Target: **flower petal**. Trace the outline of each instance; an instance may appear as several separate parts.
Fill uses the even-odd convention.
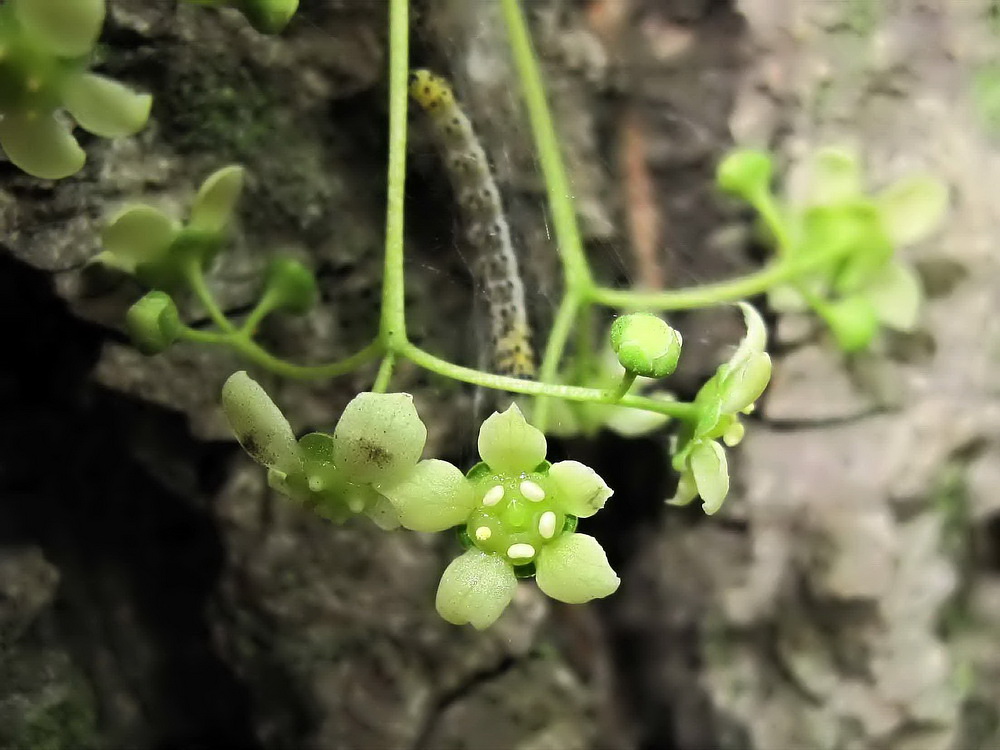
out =
[[[33,176],[46,179],[61,179],[79,171],[85,163],[86,155],[65,125],[57,120],[53,113],[7,111],[0,120],[0,143],[11,162],[24,171]]]
[[[231,219],[236,204],[242,192],[245,176],[244,167],[237,165],[229,165],[218,170],[209,176],[201,186],[191,208],[189,226],[196,229],[211,232],[221,232]]]
[[[388,484],[399,479],[416,465],[423,450],[427,432],[414,406],[412,395],[404,393],[361,393],[347,405],[334,432],[334,463],[351,482]]]
[[[301,463],[297,443],[289,423],[261,386],[243,371],[239,371],[229,377],[222,389],[222,406],[230,426],[244,450],[259,463],[276,469],[287,474],[299,468]]]
[[[721,506],[729,491],[729,479],[727,457],[724,449],[717,441],[700,441],[692,450],[689,459],[691,474],[699,494],[702,498],[704,512],[709,515],[714,514]]]
[[[386,531],[390,531],[399,528],[401,524],[396,510],[392,503],[385,497],[380,495],[377,499],[369,503],[364,512],[379,528]]]
[[[403,480],[388,486],[380,486],[379,490],[395,506],[401,525],[414,531],[433,532],[443,531],[466,521],[473,509],[475,502],[471,483],[458,468],[445,461],[432,459],[421,461]]]
[[[571,604],[578,604],[613,594],[620,586],[620,580],[609,564],[605,552],[595,538],[584,534],[570,533],[562,536],[550,544],[543,546],[536,561],[536,582],[540,589],[551,598]]]
[[[563,512],[580,517],[590,517],[600,510],[614,492],[594,470],[579,462],[570,460],[556,463],[549,470],[548,478],[557,493],[556,503]]]
[[[738,369],[729,373],[722,384],[720,395],[722,399],[721,413],[734,413],[743,410],[756,401],[767,387],[771,376],[772,366],[771,360],[768,354],[764,352],[755,354]]]
[[[856,152],[851,149],[832,147],[826,147],[818,150],[809,161],[809,186],[806,199],[806,205],[826,205],[840,203],[860,196],[862,192],[862,177],[860,161]]]
[[[635,438],[647,435],[665,426],[670,420],[669,416],[640,409],[618,406],[608,407],[603,421],[606,427],[619,435],[629,438]],[[672,401],[676,400],[672,395],[661,392],[651,394],[652,398],[665,401]]]
[[[112,219],[102,232],[102,241],[105,248],[118,260],[133,270],[138,264],[156,261],[167,251],[178,230],[176,222],[158,209],[145,205],[133,205],[125,208]]]
[[[546,440],[542,432],[527,423],[516,404],[512,404],[504,413],[495,412],[482,423],[478,439],[478,448],[480,456],[496,473],[517,474],[531,471],[545,459],[547,448]]]
[[[892,185],[880,194],[877,199],[878,209],[884,229],[893,243],[898,246],[911,244],[919,241],[930,235],[941,223],[948,208],[949,194],[947,186],[939,180],[928,175],[919,175],[902,180]]]
[[[87,54],[97,41],[105,16],[105,0],[13,0],[13,5],[18,21],[47,46],[56,55],[66,57],[77,57]]]
[[[726,364],[726,372],[730,372],[735,369],[740,367],[755,355],[765,350],[767,343],[767,329],[762,317],[755,307],[745,302],[737,303],[743,314],[745,325],[747,330],[736,351]]]
[[[864,291],[864,296],[872,306],[879,321],[896,330],[907,332],[913,331],[918,321],[923,296],[921,280],[911,266],[901,263],[891,263]]]
[[[152,99],[150,95],[137,93],[122,83],[100,75],[86,73],[71,77],[66,83],[63,90],[63,104],[69,112],[85,130],[100,136],[110,138],[132,135],[144,127],[150,114]]]
[[[469,623],[479,630],[485,629],[496,621],[511,601],[516,590],[517,580],[511,565],[501,557],[485,553],[477,549],[471,549],[451,562],[443,574],[436,594],[436,609],[443,619],[457,625]]]
[[[683,471],[680,476],[674,496],[666,501],[667,504],[678,506],[685,506],[691,503],[697,497],[698,493],[694,478],[689,471]]]

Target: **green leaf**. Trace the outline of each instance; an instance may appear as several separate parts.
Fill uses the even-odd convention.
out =
[[[729,479],[727,458],[724,448],[713,440],[705,440],[696,444],[692,450],[689,459],[690,468],[694,483],[703,501],[703,508],[706,514],[714,514],[721,506],[729,491]]]
[[[550,544],[543,546],[536,561],[536,583],[543,592],[552,598],[566,603],[579,604],[608,596],[618,589],[620,580],[608,562],[606,554],[597,540],[590,536],[577,533],[563,534]]]
[[[511,565],[500,556],[488,554],[473,548],[454,560],[444,571],[436,594],[436,609],[443,619],[453,624],[460,625],[469,623],[481,631],[493,624],[507,607],[516,591],[517,580]]]
[[[399,393],[361,393],[347,405],[334,432],[334,462],[352,483],[390,483],[397,480],[416,465],[426,442],[426,429],[417,413],[411,394]]]
[[[234,435],[247,453],[258,462],[287,474],[300,469],[301,465],[297,444],[289,423],[261,386],[249,377],[245,371],[239,371],[230,376],[224,385],[222,393],[222,407]]]
[[[591,516],[604,507],[607,500],[613,495],[613,491],[593,469],[579,462],[570,460],[558,462],[550,467],[548,478],[557,494],[553,501],[557,507],[565,513],[583,518]]]
[[[654,378],[662,378],[672,373],[676,369],[682,346],[681,335],[660,318],[649,313],[631,313],[617,317],[611,328],[610,339],[612,349],[618,356],[618,361],[626,371],[643,377]]]
[[[102,242],[107,251],[133,270],[138,264],[158,261],[165,255],[178,231],[177,223],[158,209],[145,205],[133,205],[125,208],[112,219],[102,232]]]
[[[222,232],[228,224],[243,188],[245,177],[244,167],[237,165],[230,165],[218,170],[208,177],[199,190],[191,209],[189,227],[203,231],[215,233]]]
[[[110,138],[132,135],[144,127],[150,114],[152,99],[150,95],[137,93],[117,81],[96,74],[84,73],[67,78],[63,90],[63,105],[85,130],[103,137]]]
[[[403,480],[388,486],[381,486],[380,490],[395,507],[401,524],[408,529],[425,532],[438,532],[466,522],[476,505],[471,483],[458,468],[447,462],[435,459],[421,461]]]
[[[13,4],[16,17],[24,27],[46,45],[53,54],[64,57],[79,57],[89,52],[95,44],[100,33],[105,14],[105,0],[8,0]]]
[[[888,188],[877,197],[878,209],[884,229],[893,244],[900,246],[911,244],[919,241],[930,235],[941,223],[948,209],[949,195],[947,186],[939,180],[928,175],[920,175],[903,179]]]
[[[180,335],[182,327],[176,305],[169,295],[161,291],[151,291],[130,307],[126,315],[126,325],[131,339],[144,354],[155,354],[163,351],[176,341]]]
[[[545,458],[547,447],[544,435],[536,428],[528,424],[516,404],[512,404],[504,413],[495,412],[483,422],[479,433],[478,442],[479,454],[494,472],[503,474],[516,475],[534,470]]]
[[[879,322],[898,331],[911,332],[916,328],[923,297],[922,284],[917,274],[911,266],[901,263],[891,263],[864,291],[864,296],[871,305]]]
[[[42,113],[33,110],[27,112],[7,111],[0,120],[0,143],[11,162],[30,175],[45,179],[61,179],[76,173],[84,166],[86,156],[67,127],[58,121],[53,113]]]

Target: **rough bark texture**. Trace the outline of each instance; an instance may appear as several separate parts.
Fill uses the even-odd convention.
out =
[[[180,212],[208,171],[239,160],[252,174],[238,228],[211,282],[229,311],[251,304],[260,268],[279,250],[298,254],[319,272],[324,303],[306,318],[267,323],[263,340],[290,359],[322,361],[359,349],[375,328],[384,212],[386,3],[361,0],[306,0],[286,34],[273,40],[253,33],[239,16],[156,0],[111,0],[101,68],[156,95],[151,126],[133,140],[87,140],[88,166],[77,178],[45,184],[0,163],[0,318],[5,338],[0,401],[0,748],[532,749],[613,748],[872,748],[985,750],[1000,745],[1000,522],[1000,405],[994,368],[1000,355],[995,238],[1000,216],[991,188],[1000,178],[989,84],[1000,46],[989,0],[805,0],[529,2],[595,268],[604,278],[681,285],[751,269],[746,217],[711,190],[712,165],[732,141],[774,147],[789,166],[818,145],[849,141],[863,148],[874,188],[913,168],[928,168],[948,180],[956,200],[946,232],[913,252],[932,294],[920,334],[889,340],[872,356],[845,361],[808,322],[776,320],[777,365],[773,384],[736,457],[734,495],[718,518],[662,506],[671,489],[663,437],[628,443],[608,437],[565,447],[597,467],[617,492],[608,509],[585,526],[604,542],[624,584],[612,599],[586,608],[558,608],[524,584],[508,614],[487,634],[447,626],[432,610],[435,581],[456,549],[449,538],[328,524],[269,492],[260,471],[232,444],[215,403],[223,379],[241,363],[225,352],[182,345],[157,358],[140,357],[121,334],[121,318],[139,288],[82,265],[97,252],[100,224],[119,204],[140,198]],[[558,267],[546,226],[540,185],[494,3],[427,0],[414,20],[414,61],[448,72],[480,129],[501,183],[532,289],[536,328],[545,330],[558,290]],[[413,338],[453,360],[476,361],[474,290],[456,250],[452,199],[430,146],[415,132],[406,257]],[[427,453],[468,463],[473,454],[475,394],[403,365],[393,386],[413,392],[430,432]],[[372,372],[311,385],[263,378],[298,430],[329,427],[353,394],[370,386]],[[676,388],[690,393],[740,332],[734,315],[712,311],[679,317],[688,345]]]

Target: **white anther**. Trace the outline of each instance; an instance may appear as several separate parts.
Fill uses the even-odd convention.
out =
[[[365,504],[364,500],[357,497],[350,499],[347,503],[348,508],[354,513],[360,513],[364,510]]]
[[[545,539],[550,539],[555,535],[557,517],[555,513],[551,511],[544,512],[539,520],[538,527],[539,534]]]
[[[481,526],[476,529],[475,534],[476,539],[480,541],[486,541],[491,538],[492,532],[490,528],[485,526]]]
[[[545,499],[545,491],[536,483],[529,480],[521,481],[520,488],[521,493],[529,500],[533,502],[539,502]]]
[[[308,477],[308,485],[310,490],[314,492],[319,492],[324,488],[325,484],[324,480],[319,476],[314,475]]]
[[[486,492],[482,502],[484,506],[494,506],[502,500],[504,496],[504,487],[501,485],[496,485]]]
[[[508,557],[512,559],[531,559],[535,554],[535,550],[532,545],[524,543],[517,543],[510,546],[507,551]]]

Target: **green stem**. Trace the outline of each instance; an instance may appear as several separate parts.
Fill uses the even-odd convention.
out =
[[[636,373],[626,372],[623,375],[622,379],[618,386],[610,392],[613,402],[618,402],[627,394],[637,377]]]
[[[183,272],[186,280],[209,316],[223,331],[233,333],[237,330],[219,307],[207,285],[201,265],[200,260],[194,259],[184,265]]]
[[[407,343],[405,312],[404,244],[404,198],[406,159],[409,58],[408,45],[409,22],[408,0],[391,0],[389,13],[389,141],[385,257],[379,337],[389,352],[396,352]]]
[[[240,327],[239,332],[252,338],[256,329],[266,316],[274,311],[276,302],[278,301],[278,295],[272,291],[267,291],[248,315]]]
[[[589,300],[595,303],[611,307],[675,310],[701,308],[736,301],[760,294],[774,286],[821,268],[850,248],[839,245],[809,258],[798,260],[782,260],[751,274],[735,279],[691,288],[658,292],[644,292],[597,287],[589,291]]]
[[[390,351],[384,357],[381,363],[373,386],[372,391],[376,393],[384,393],[388,388],[390,382],[396,359],[396,355]]]
[[[556,380],[561,357],[580,308],[580,298],[578,294],[567,290],[560,304],[548,338],[539,375],[540,383],[551,384]],[[546,430],[550,403],[547,398],[538,398],[534,404],[533,422],[542,432]]]
[[[627,395],[616,402],[613,392],[581,387],[544,383],[488,373],[447,362],[407,342],[398,353],[425,369],[445,377],[492,389],[530,395],[552,397],[572,401],[602,404],[614,404],[663,414],[680,420],[693,421],[698,418],[699,410],[696,404],[672,401],[665,401],[644,397]]]
[[[573,197],[563,163],[559,142],[548,105],[539,65],[519,0],[501,0],[512,55],[518,74],[547,191],[555,237],[562,262],[568,292],[578,288],[586,288],[592,285],[592,276],[584,251],[577,222]]]

